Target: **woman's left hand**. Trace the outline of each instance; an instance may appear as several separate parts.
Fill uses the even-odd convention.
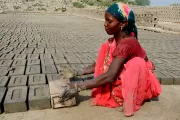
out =
[[[60,96],[60,98],[61,98],[59,102],[63,102],[73,98],[74,97],[78,94],[78,89],[74,83],[69,83],[61,87],[65,88],[64,89],[64,90]]]

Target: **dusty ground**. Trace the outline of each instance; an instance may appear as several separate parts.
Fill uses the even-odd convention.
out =
[[[100,107],[92,107],[89,105],[88,98],[89,94],[90,96],[90,91],[81,92],[81,103],[77,106],[69,108],[57,109],[51,109],[35,111],[30,111],[22,113],[6,114],[4,114],[0,115],[0,120],[180,120],[180,112],[179,114],[180,108],[180,96],[179,92],[180,90],[180,86],[163,86],[163,92],[159,98],[159,101],[153,101],[145,103],[143,106],[133,117],[129,118],[124,117],[123,113],[118,111],[116,110],[118,109],[112,109]]]
[[[40,54],[48,53],[51,55],[58,54],[62,54],[61,58],[68,58],[69,54],[74,57],[73,60],[77,59],[77,64],[82,66],[92,62],[96,59],[96,55],[99,47],[108,37],[105,33],[103,25],[103,22],[74,16],[55,14],[42,14],[11,13],[7,14],[0,14],[0,36],[1,54],[4,55],[12,53],[15,54],[31,54],[38,54],[34,51],[40,47],[45,50]],[[133,117],[129,118],[125,118],[122,112],[117,111],[117,109],[111,109],[100,107],[91,107],[88,103],[88,96],[90,95],[90,91],[83,92],[81,93],[83,101],[76,107],[53,110],[51,109],[36,111],[30,111],[22,113],[6,114],[0,115],[0,120],[73,120],[120,120],[124,119],[143,120],[180,120],[180,96],[179,92],[180,90],[180,86],[163,86],[163,92],[160,97],[158,101],[153,101],[145,104]],[[164,73],[163,79],[161,81],[165,80],[167,84],[179,83],[179,79],[174,80],[174,77],[180,78],[180,47],[179,35],[168,34],[162,33],[157,33],[139,30],[139,41],[146,51],[150,59],[155,63],[157,71]],[[54,62],[53,66],[54,64],[59,72],[59,63]],[[79,55],[86,55],[90,56],[85,60]],[[69,63],[73,66],[75,61],[71,61],[71,59],[67,59]],[[28,52],[26,48],[33,48],[33,51]],[[44,74],[41,70],[39,74]],[[52,57],[53,61],[57,58]],[[23,65],[26,69],[27,64]],[[13,57],[12,60],[16,60]],[[42,58],[36,58],[40,60]],[[28,57],[26,60],[28,61]],[[40,67],[43,65],[39,65]]]

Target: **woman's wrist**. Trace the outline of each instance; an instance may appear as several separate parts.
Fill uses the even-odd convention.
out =
[[[82,91],[87,89],[85,85],[84,86],[83,82],[77,82],[76,81],[75,86],[78,91]]]

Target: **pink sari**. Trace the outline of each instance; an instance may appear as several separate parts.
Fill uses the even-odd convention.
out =
[[[111,83],[102,86],[97,88],[93,88],[91,98],[93,105],[102,106],[112,108],[118,107],[123,105],[125,114],[126,115],[134,114],[135,111],[139,110],[145,100],[148,100],[154,97],[156,97],[162,92],[161,87],[159,82],[156,77],[155,73],[153,71],[154,67],[151,61],[149,61],[145,62],[144,58],[136,57],[134,57],[134,58],[130,60],[125,64],[123,69],[120,73],[118,78]],[[115,39],[112,43],[108,41],[101,46],[96,63],[94,77],[96,77],[106,72],[108,69],[110,65],[113,60],[113,58],[112,54],[116,46]]]

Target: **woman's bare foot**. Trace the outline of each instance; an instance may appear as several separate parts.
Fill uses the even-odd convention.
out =
[[[127,114],[124,115],[127,117],[132,117],[134,114],[125,115]]]
[[[124,102],[123,105],[124,109],[124,113],[126,117],[130,117],[134,115],[134,109],[133,104],[129,102],[128,104],[128,102]]]
[[[116,110],[120,112],[124,112],[124,108],[121,106],[116,109]],[[135,114],[128,114],[124,113],[126,117],[131,117]]]

